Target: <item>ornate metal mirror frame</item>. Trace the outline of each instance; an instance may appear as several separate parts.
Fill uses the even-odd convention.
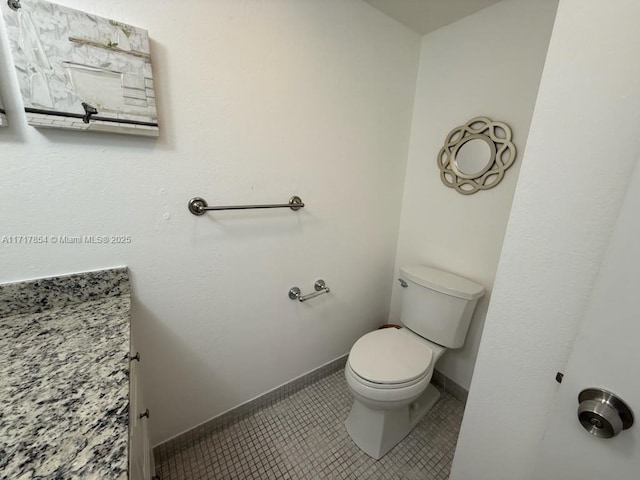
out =
[[[516,148],[512,141],[512,131],[504,122],[495,122],[486,117],[477,117],[470,120],[465,124],[457,127],[448,134],[437,158],[441,180],[447,186],[453,188],[461,194],[468,195],[495,187],[503,178],[507,169],[514,163],[516,156]],[[478,155],[478,148],[488,153],[488,158],[470,158],[470,155]],[[477,144],[472,150],[470,142]],[[487,145],[478,147],[483,141]],[[462,154],[464,150],[468,150],[466,154]],[[468,151],[474,152],[469,155]]]

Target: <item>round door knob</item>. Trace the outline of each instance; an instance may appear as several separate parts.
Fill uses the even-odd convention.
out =
[[[633,415],[629,407],[619,398],[614,394],[605,390],[596,388],[590,388],[582,391],[579,395],[578,419],[583,427],[591,434],[600,438],[610,438],[618,434],[621,430],[630,428],[633,423]]]

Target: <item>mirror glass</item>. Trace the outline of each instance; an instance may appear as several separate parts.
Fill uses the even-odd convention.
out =
[[[480,174],[493,161],[492,154],[489,144],[485,141],[479,138],[475,138],[468,141],[461,146],[457,151],[455,155],[455,160],[456,168],[463,174],[472,176]]]

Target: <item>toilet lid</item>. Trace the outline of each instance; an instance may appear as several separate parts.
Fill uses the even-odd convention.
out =
[[[409,382],[423,375],[430,366],[433,353],[431,349],[426,345],[406,334],[394,328],[385,328],[367,334],[360,338],[353,346],[349,355],[349,363],[353,371],[359,376],[370,382],[388,384],[396,384]]]

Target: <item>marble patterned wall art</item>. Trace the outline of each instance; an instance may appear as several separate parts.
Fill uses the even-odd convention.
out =
[[[31,126],[90,131],[114,132],[138,135],[158,136],[158,126],[148,33],[143,29],[41,0],[10,0],[0,2],[1,10],[6,26],[28,122]]]
[[[3,127],[7,125],[6,116],[6,114],[3,103],[2,104],[2,99],[0,96],[0,127]]]

